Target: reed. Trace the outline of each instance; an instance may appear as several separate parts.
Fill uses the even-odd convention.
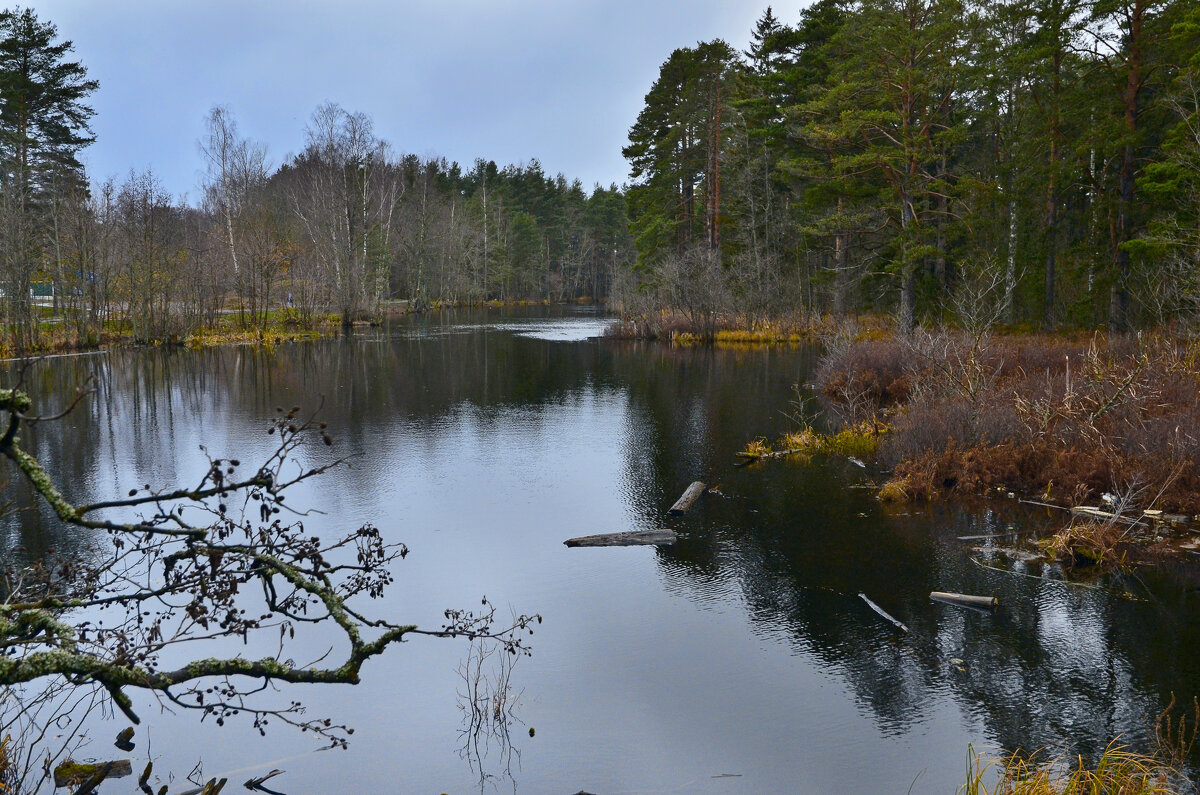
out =
[[[967,781],[959,790],[960,795],[1180,795],[1194,791],[1189,781],[1176,770],[1153,756],[1137,753],[1113,740],[1093,765],[1087,765],[1082,759],[1046,758],[1039,752],[1027,755],[1019,751],[999,756],[988,756],[980,753],[972,746],[968,747]]]

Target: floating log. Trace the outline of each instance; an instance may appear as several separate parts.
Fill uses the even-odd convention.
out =
[[[1146,526],[1145,522],[1126,516],[1102,510],[1098,508],[1090,506],[1074,506],[1070,510],[1073,515],[1082,516],[1095,519],[1120,522],[1131,525],[1139,525]]]
[[[865,601],[869,607],[879,615],[899,629],[906,633],[909,632],[907,626],[890,615],[870,599],[864,593],[860,593],[859,597]]]
[[[705,484],[699,481],[695,481],[689,486],[682,495],[669,510],[669,513],[673,515],[680,515],[687,512],[703,493],[705,489]]]
[[[132,767],[131,760],[118,760],[102,763],[83,763],[68,759],[55,767],[53,774],[56,787],[67,787],[72,785],[91,784],[92,789],[103,780],[122,777],[132,775]]]
[[[563,543],[568,547],[600,547],[673,544],[677,539],[676,533],[668,530],[624,532],[593,535],[568,539]]]
[[[990,611],[996,609],[999,603],[998,598],[991,596],[966,595],[962,594],[935,591],[930,593],[930,599],[936,602],[952,605]]]

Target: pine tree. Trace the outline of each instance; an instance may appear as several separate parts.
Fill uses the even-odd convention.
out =
[[[719,248],[721,216],[721,168],[729,98],[728,87],[737,58],[728,44],[719,40],[676,50],[664,64],[629,135],[630,143],[622,152],[629,161],[635,185],[629,191],[631,222],[643,263],[671,250],[682,251],[701,238],[710,250]]]
[[[74,45],[69,41],[56,42],[57,30],[53,24],[40,22],[30,9],[0,12],[0,196],[3,202],[2,258],[8,320],[16,325],[16,342],[20,348],[32,343],[36,334],[30,299],[30,286],[40,262],[50,191],[69,183],[84,184],[83,170],[76,155],[93,140],[87,123],[94,112],[85,99],[98,88],[98,82],[88,79],[82,63],[66,60]]]
[[[825,90],[803,112],[809,123],[805,135],[814,147],[828,152],[828,172],[836,179],[879,179],[881,186],[877,202],[897,229],[890,271],[900,279],[900,328],[911,331],[916,319],[916,289],[919,266],[939,250],[931,238],[931,219],[946,212],[940,201],[949,195],[951,186],[943,151],[962,134],[953,111],[959,87],[962,11],[956,0],[890,0],[860,8],[854,19],[841,26],[829,45],[834,61]]]

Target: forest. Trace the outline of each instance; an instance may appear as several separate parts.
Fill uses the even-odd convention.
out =
[[[871,3],[818,0],[786,23],[767,7],[743,53],[718,39],[673,51],[661,68],[623,148],[633,176],[627,194],[638,259],[624,292],[644,307],[668,307],[700,326],[823,314],[888,313],[903,331],[985,310],[1002,323],[1029,330],[1062,327],[1132,329],[1193,321],[1200,294],[1200,12],[1195,3],[1154,0],[885,0]]]
[[[240,134],[233,111],[218,104],[195,127],[206,170],[193,204],[171,197],[149,169],[96,180],[77,159],[91,141],[89,97],[98,87],[53,25],[25,9],[0,15],[0,220],[4,345],[12,351],[95,346],[114,334],[140,342],[176,342],[221,323],[256,329],[283,322],[295,327],[377,318],[391,300],[418,307],[439,302],[609,300],[629,317],[675,313],[704,335],[719,326],[866,313],[892,315],[904,331],[921,323],[958,322],[967,308],[1017,328],[1141,328],[1188,323],[1200,307],[1200,11],[1187,2],[1047,0],[1032,3],[905,0],[877,3],[819,0],[784,22],[768,6],[743,53],[718,39],[670,52],[628,133],[629,184],[592,188],[543,170],[537,160],[503,167],[480,157],[469,166],[400,152],[376,134],[370,116],[326,102],[310,115],[302,151],[273,161],[265,146]]]
[[[503,167],[481,157],[467,168],[444,159],[400,153],[376,134],[371,117],[327,102],[314,111],[305,129],[305,148],[274,166],[265,145],[241,135],[231,109],[218,105],[195,124],[205,167],[198,202],[189,205],[169,195],[152,171],[131,169],[125,177],[96,179],[82,167],[78,154],[93,141],[89,96],[99,87],[83,64],[70,60],[73,45],[28,9],[0,13],[0,268],[3,272],[3,348],[16,354],[56,347],[91,347],[117,337],[140,343],[181,342],[200,331],[224,325],[242,329],[303,328],[377,318],[391,300],[418,307],[440,302],[601,300],[607,294],[614,269],[633,259],[623,194],[616,186],[586,191],[579,181],[546,174],[537,160]]]

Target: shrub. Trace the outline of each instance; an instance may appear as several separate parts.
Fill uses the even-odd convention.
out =
[[[857,338],[851,328],[836,335],[817,369],[817,388],[834,415],[850,425],[885,412],[892,430],[878,452],[884,463],[895,466],[895,491],[916,499],[930,499],[940,491],[982,492],[998,486],[1072,501],[1137,484],[1148,506],[1189,513],[1200,513],[1200,356],[1198,343],[1155,337],[1095,337],[1085,340],[1025,336],[990,339],[954,331],[919,332],[911,338]]]

